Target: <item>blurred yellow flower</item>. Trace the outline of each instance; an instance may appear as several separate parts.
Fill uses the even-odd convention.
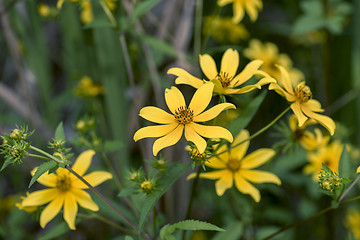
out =
[[[103,87],[103,86],[98,83],[95,83],[90,77],[86,76],[85,76],[81,78],[79,83],[77,87],[75,89],[75,94],[79,96],[86,97],[95,97],[101,95],[103,95],[105,91]]]
[[[333,135],[335,130],[335,122],[329,117],[317,113],[325,111],[321,108],[321,104],[316,100],[312,99],[312,95],[311,91],[309,87],[305,85],[305,81],[303,81],[294,86],[294,80],[290,78],[288,73],[283,66],[277,66],[281,73],[281,77],[279,78],[277,83],[271,83],[268,90],[275,90],[277,93],[286,98],[287,101],[291,103],[291,108],[296,116],[298,120],[298,126],[301,127],[305,122],[309,118],[313,119],[322,125]]]
[[[29,194],[27,191],[26,196],[20,196],[21,202],[16,203],[15,205],[18,209],[23,210],[29,213],[36,211],[38,208],[38,206],[26,206],[28,207],[23,206],[22,202]]]
[[[207,126],[198,124],[195,122],[206,122],[216,117],[224,110],[236,107],[230,103],[222,103],[215,106],[206,111],[205,110],[211,101],[214,84],[210,82],[207,83],[202,85],[195,93],[188,107],[187,107],[182,93],[175,87],[165,90],[165,99],[168,107],[172,114],[170,114],[159,108],[151,106],[145,107],[140,110],[140,116],[152,122],[159,123],[164,125],[149,126],[139,129],[134,135],[134,140],[137,141],[144,138],[153,137],[159,138],[154,142],[153,149],[153,153],[155,157],[159,151],[164,148],[176,144],[181,138],[183,131],[185,132],[185,138],[196,145],[200,153],[204,152],[207,146],[206,141],[201,137],[210,138],[223,138],[230,142],[233,142],[233,137],[227,129],[217,126]]]
[[[64,207],[63,214],[64,219],[67,223],[70,229],[75,230],[75,220],[78,210],[78,204],[82,207],[94,211],[98,211],[98,206],[93,201],[88,193],[82,189],[88,188],[83,182],[67,170],[59,167],[56,173],[49,174],[48,171],[36,180],[41,184],[50,188],[31,193],[24,198],[20,205],[22,208],[37,207],[49,203],[42,212],[40,216],[40,226],[43,228],[59,213],[62,207]],[[95,152],[92,150],[87,150],[80,154],[72,166],[73,170],[81,176],[93,186],[96,186],[107,180],[112,178],[111,174],[104,171],[96,171],[83,176],[89,167]],[[34,174],[35,170],[31,173]]]
[[[172,74],[177,76],[175,83],[178,84],[186,84],[198,88],[207,82],[212,81],[215,85],[214,92],[220,94],[240,94],[248,92],[254,89],[261,89],[262,85],[276,82],[275,79],[271,78],[268,74],[258,69],[264,61],[259,60],[255,60],[246,65],[243,71],[236,75],[239,64],[239,55],[237,50],[229,49],[224,54],[221,61],[220,73],[218,71],[214,60],[209,54],[200,55],[200,65],[203,72],[209,81],[205,81],[193,76],[183,69],[179,68],[172,68],[168,70],[168,74]],[[255,75],[263,77],[255,85],[248,85],[238,88],[241,85],[248,81]]]
[[[321,171],[323,162],[326,166],[327,166],[334,172],[338,173],[338,169],[340,157],[344,146],[341,142],[337,141],[333,141],[332,143],[328,145],[318,149],[316,152],[310,153],[309,153],[307,157],[309,162],[304,168],[304,173],[308,174],[312,174],[315,181],[317,181]]]
[[[279,52],[277,46],[273,43],[268,42],[263,44],[258,39],[252,39],[249,44],[249,47],[243,51],[244,56],[251,60],[258,59],[264,62],[260,68],[269,74],[273,77],[277,79],[281,76],[279,69],[275,66],[278,65],[283,66],[288,72],[292,81],[297,83],[304,80],[304,76],[301,71],[297,69],[292,67],[292,62],[288,55]]]
[[[359,166],[356,171],[356,174],[360,173],[360,166]]]
[[[200,177],[214,180],[218,179],[215,185],[217,195],[222,196],[224,192],[232,187],[234,182],[237,189],[244,194],[249,194],[256,202],[260,202],[260,193],[258,189],[253,186],[250,182],[257,183],[274,183],[280,185],[282,181],[274,174],[269,172],[258,170],[252,170],[255,168],[263,164],[272,158],[275,154],[274,150],[265,148],[257,150],[245,156],[249,146],[249,141],[247,141],[231,149],[228,149],[227,145],[223,145],[215,152],[218,153],[225,152],[217,156],[211,158],[204,164],[209,167],[222,170],[203,173],[200,174]],[[249,138],[249,132],[246,130],[242,130],[235,138],[231,146],[233,146]],[[195,177],[195,173],[188,175],[188,179]]]
[[[243,24],[236,24],[232,22],[231,18],[226,17],[214,16],[205,17],[203,31],[204,35],[208,35],[213,37],[217,41],[222,43],[227,42],[235,44],[242,40],[248,39],[250,35]]]
[[[218,0],[217,4],[221,7],[231,3],[233,4],[233,12],[234,14],[232,20],[234,23],[238,23],[243,19],[245,11],[247,12],[249,16],[251,21],[255,22],[258,16],[258,11],[262,10],[263,5],[261,0]]]
[[[355,238],[356,239],[360,239],[360,211],[356,210],[350,210],[352,211],[348,211],[346,217],[345,221],[345,225],[350,229],[352,233]]]

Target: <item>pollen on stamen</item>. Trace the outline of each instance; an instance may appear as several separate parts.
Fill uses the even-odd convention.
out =
[[[300,101],[304,103],[309,101],[312,97],[312,93],[309,87],[302,83],[298,84],[298,85],[295,90],[295,95]]]
[[[192,122],[194,117],[193,113],[194,112],[185,106],[180,106],[175,112],[174,116],[178,123],[179,122],[181,124],[186,124]]]
[[[64,192],[68,191],[71,187],[71,179],[67,176],[58,176],[56,183],[56,189],[57,187],[60,191]]]
[[[228,87],[233,78],[232,76],[228,76],[230,75],[226,72],[220,72],[216,77],[221,83],[223,88],[224,87]]]
[[[230,159],[227,163],[226,165],[227,169],[228,169],[233,172],[235,172],[239,170],[241,165],[241,164],[238,160],[234,159]]]

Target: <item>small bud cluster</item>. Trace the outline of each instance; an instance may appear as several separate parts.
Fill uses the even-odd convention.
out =
[[[212,151],[214,145],[218,144],[218,142],[208,141],[207,143],[207,147],[203,153],[200,153],[197,148],[196,146],[191,143],[185,148],[190,154],[190,158],[191,158],[193,164],[193,168],[197,165],[201,165],[205,170],[205,165],[204,165],[207,160],[211,155]]]
[[[75,127],[79,135],[80,135],[78,143],[81,145],[85,147],[96,148],[100,147],[102,142],[101,138],[97,137],[96,130],[96,124],[97,126],[96,120],[92,117],[87,116],[77,121]]]
[[[343,181],[344,179],[340,177],[339,176],[336,172],[334,172],[330,169],[324,164],[323,165],[323,169],[320,173],[319,180],[320,188],[329,192],[329,193],[333,193],[335,190],[340,189],[344,185]]]
[[[146,194],[149,194],[153,192],[155,188],[156,183],[156,179],[154,178],[150,179],[145,176],[145,172],[140,168],[139,170],[134,170],[130,172],[129,179],[132,183],[132,187],[135,191],[136,192],[142,192]]]
[[[154,160],[151,165],[153,168],[158,170],[162,172],[164,172],[166,170],[167,166],[166,162],[161,156],[160,159],[154,159]]]

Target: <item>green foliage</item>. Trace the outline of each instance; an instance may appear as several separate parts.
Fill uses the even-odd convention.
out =
[[[136,20],[134,19],[138,18],[148,11],[158,3],[161,1],[159,0],[144,0],[146,1],[141,1],[140,3],[136,5],[130,16],[131,20]]]
[[[240,239],[244,232],[244,226],[243,222],[239,221],[237,221],[230,224],[230,225],[225,227],[225,231],[218,233],[214,236],[213,240],[224,240],[222,239],[231,240],[235,240]]]
[[[60,122],[55,131],[55,135],[54,136],[55,140],[65,140],[65,135],[63,127],[63,122]]]
[[[54,171],[55,168],[55,171],[58,167],[56,162],[51,160],[48,161],[43,163],[38,167],[36,171],[32,177],[28,187],[29,189],[38,178],[46,172],[49,171]]]

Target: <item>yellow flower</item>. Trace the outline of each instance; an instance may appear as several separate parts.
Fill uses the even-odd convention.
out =
[[[343,145],[340,141],[335,141],[330,144],[324,147],[320,148],[315,152],[308,154],[308,158],[309,164],[304,167],[304,173],[308,174],[312,174],[315,181],[317,181],[321,170],[322,168],[322,163],[323,163],[327,166],[334,172],[338,173],[339,162],[341,154],[343,149]]]
[[[244,56],[251,60],[258,59],[264,62],[260,68],[269,74],[273,77],[277,79],[282,75],[276,65],[280,65],[284,67],[288,72],[292,81],[297,83],[304,80],[304,76],[301,71],[297,69],[292,67],[292,62],[288,55],[279,52],[278,48],[274,43],[268,42],[263,44],[258,39],[252,39],[249,44],[249,47],[243,51]]]
[[[296,116],[298,120],[298,126],[301,127],[305,122],[309,118],[313,119],[322,125],[333,135],[335,130],[335,122],[329,117],[317,113],[325,111],[321,108],[321,104],[316,100],[312,99],[312,95],[311,91],[309,87],[305,85],[305,81],[300,82],[295,86],[287,71],[282,66],[278,66],[282,76],[278,79],[278,83],[271,83],[269,87],[270,90],[275,90],[279,94],[286,98],[287,102],[291,102],[291,108]]]
[[[239,64],[239,55],[237,50],[229,49],[223,55],[221,62],[220,72],[218,72],[214,59],[209,54],[199,55],[200,65],[203,72],[208,79],[215,84],[214,92],[220,94],[240,94],[248,92],[254,89],[261,89],[262,85],[275,82],[275,79],[271,78],[268,74],[260,70],[258,70],[263,62],[260,60],[255,60],[246,65],[243,71],[237,75],[236,74]],[[178,84],[187,84],[196,88],[198,88],[207,82],[193,76],[186,71],[180,68],[172,68],[168,70],[168,74],[172,74],[177,76],[175,83]],[[239,88],[238,87],[248,81],[253,75],[259,75],[263,78],[253,85],[249,85]]]
[[[356,171],[356,174],[360,173],[360,166],[359,166]]]
[[[78,85],[75,89],[75,94],[76,94],[83,97],[95,97],[101,95],[103,95],[105,91],[102,85],[99,84],[94,82],[91,78],[87,76],[83,76],[80,80],[79,84]]]
[[[250,20],[254,22],[257,19],[259,10],[262,10],[263,5],[261,0],[218,0],[218,2],[217,2],[220,7],[224,6],[230,3],[233,3],[233,9],[234,15],[232,20],[234,23],[238,23],[243,19],[245,10],[247,12],[250,18]]]
[[[91,22],[92,22],[93,18],[92,6],[90,0],[84,0],[82,3],[82,7],[81,11],[80,18],[83,24],[87,24]]]
[[[234,182],[237,189],[244,194],[249,194],[256,202],[260,202],[260,193],[258,189],[253,186],[250,182],[257,183],[274,183],[280,185],[282,181],[275,175],[266,171],[256,170],[252,170],[266,162],[275,155],[275,150],[265,148],[257,150],[246,156],[244,156],[249,146],[249,140],[239,145],[217,156],[210,158],[208,162],[204,163],[209,167],[222,170],[203,173],[199,174],[201,178],[214,179],[219,179],[215,184],[216,192],[218,196],[222,196],[224,192],[232,187]],[[235,138],[231,146],[233,146],[241,142],[249,137],[249,132],[246,130],[242,130]],[[227,145],[223,145],[216,151],[219,153],[228,150]],[[189,174],[188,179],[193,178],[196,174]]]
[[[78,209],[78,204],[82,207],[94,211],[98,211],[98,206],[93,201],[88,193],[82,189],[88,188],[83,182],[67,170],[60,167],[55,173],[48,174],[48,172],[42,175],[37,181],[41,184],[50,188],[31,193],[23,199],[22,204],[21,202],[22,207],[34,207],[43,205],[49,203],[42,212],[40,216],[40,226],[43,228],[59,213],[62,207],[64,207],[63,214],[64,219],[67,223],[70,229],[75,229],[75,220]],[[87,150],[80,154],[72,166],[73,170],[89,182],[92,186],[96,186],[113,177],[110,173],[103,171],[96,171],[83,176],[89,167],[91,163],[92,158],[95,153],[93,150]]]
[[[140,116],[150,121],[165,125],[149,126],[139,129],[134,136],[134,140],[137,141],[144,138],[153,137],[159,138],[154,142],[153,149],[154,157],[163,148],[176,144],[181,138],[183,131],[185,132],[185,138],[196,145],[200,153],[204,152],[207,146],[206,141],[201,137],[212,138],[223,138],[232,143],[233,138],[230,132],[224,128],[217,126],[206,126],[195,123],[208,121],[214,118],[224,110],[236,107],[232,104],[228,103],[219,104],[206,111],[204,111],[211,101],[214,84],[210,82],[201,86],[195,93],[188,107],[187,107],[182,93],[175,87],[165,90],[165,97],[166,103],[172,114],[170,114],[159,108],[151,106],[145,107],[140,110]]]
[[[37,210],[38,207],[36,206],[26,206],[28,207],[23,206],[22,202],[19,202],[14,205],[18,208],[18,209],[23,210],[29,213],[31,213]],[[20,196],[20,198],[22,201],[30,194],[27,191],[26,196],[26,197],[24,196]]]
[[[356,239],[360,239],[360,211],[355,210],[351,210],[350,212],[349,210],[346,216],[345,224],[351,231]]]

